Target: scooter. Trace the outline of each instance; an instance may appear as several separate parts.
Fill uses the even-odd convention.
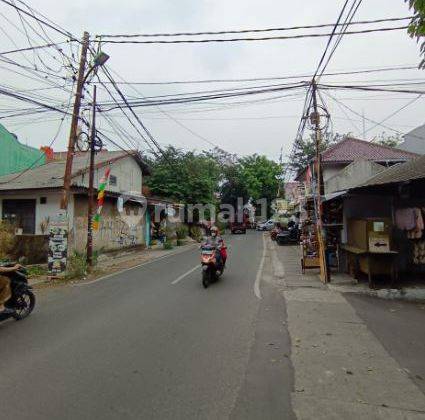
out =
[[[277,234],[276,239],[277,244],[279,245],[294,244],[298,244],[299,242],[299,230],[297,226],[293,226],[286,230],[284,230]]]
[[[0,311],[0,322],[10,318],[14,318],[16,320],[21,320],[29,316],[35,307],[35,296],[32,290],[32,287],[28,285],[27,270],[23,267],[22,267],[16,271],[2,274],[4,276],[10,278],[10,283],[12,296],[5,304],[6,307],[13,310],[13,312],[4,313]],[[13,264],[2,265],[8,267],[13,266]]]
[[[210,245],[205,244],[201,246],[201,254],[202,276],[202,284],[204,288],[208,288],[210,284],[218,280],[223,273],[224,269],[224,265],[223,258],[221,258],[221,262],[217,262],[216,250],[216,246]]]

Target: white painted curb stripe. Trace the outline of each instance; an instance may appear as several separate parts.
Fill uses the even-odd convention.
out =
[[[263,252],[260,264],[257,273],[254,285],[254,293],[255,295],[258,299],[262,299],[260,288],[260,284],[266,255],[266,243],[265,234],[263,234]]]

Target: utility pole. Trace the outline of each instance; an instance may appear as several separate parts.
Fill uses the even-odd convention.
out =
[[[366,140],[366,130],[365,119],[364,108],[362,111],[362,126],[363,140]]]
[[[87,240],[87,252],[86,257],[88,266],[92,268],[93,262],[93,232],[92,221],[94,206],[94,165],[96,146],[96,85],[94,85],[93,90],[92,117],[91,129],[90,142],[90,155],[89,178],[88,205],[88,217]]]
[[[61,201],[61,210],[67,210],[71,180],[73,159],[75,151],[75,144],[77,136],[77,132],[80,110],[84,82],[85,75],[84,77],[87,59],[87,53],[89,45],[89,32],[84,32],[79,66],[76,91],[69,137],[68,147],[64,179],[63,191]]]
[[[311,122],[314,127],[315,135],[316,159],[316,191],[317,199],[316,197],[317,215],[317,234],[319,247],[320,273],[321,280],[325,283],[329,281],[329,274],[327,268],[325,250],[325,244],[323,236],[323,226],[322,203],[321,197],[322,193],[322,184],[321,155],[320,151],[321,139],[320,116],[317,103],[317,86],[315,81],[313,78],[312,85],[313,111],[311,118]]]

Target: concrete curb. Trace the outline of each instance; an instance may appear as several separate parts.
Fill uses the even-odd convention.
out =
[[[360,287],[357,285],[338,285],[329,284],[325,285],[332,291],[336,291],[342,293],[350,293],[363,294],[375,297],[382,299],[391,300],[403,300],[412,302],[416,302],[425,303],[425,288],[413,288],[391,289],[381,289],[375,290],[367,288]]]

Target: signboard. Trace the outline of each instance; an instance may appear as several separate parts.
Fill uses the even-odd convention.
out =
[[[390,252],[390,239],[388,234],[382,233],[370,232],[369,235],[369,250],[370,252],[379,253],[386,253]]]
[[[57,276],[63,275],[66,269],[67,261],[68,239],[68,220],[65,214],[59,214],[51,218],[49,225],[49,244],[48,267],[49,274]]]

